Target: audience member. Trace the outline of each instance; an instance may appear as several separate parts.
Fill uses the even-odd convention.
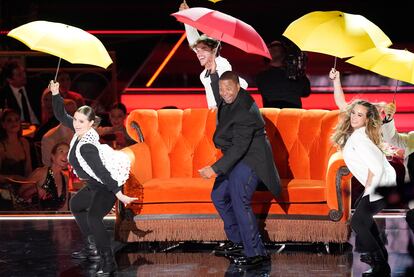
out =
[[[40,99],[38,90],[33,88],[26,87],[27,83],[25,68],[21,64],[16,61],[9,61],[4,66],[2,72],[3,78],[5,79],[6,83],[0,92],[0,108],[8,108],[16,110],[22,121],[38,125],[40,116]]]
[[[29,188],[24,191],[23,196],[26,198],[31,198],[35,195],[38,200],[40,210],[67,211],[68,209],[68,200],[69,196],[68,185],[68,174],[64,173],[68,165],[67,157],[69,149],[69,143],[61,142],[54,145],[50,154],[51,159],[50,161],[50,165],[36,168],[30,176],[22,181],[32,182],[36,186],[23,186]]]
[[[56,144],[64,142],[69,144],[74,133],[71,129],[59,123],[56,127],[54,127],[48,131],[44,134],[41,140],[41,149],[42,161],[43,165],[47,166],[51,166],[51,151]],[[65,108],[68,114],[72,115],[76,112],[77,108],[75,101],[69,99],[65,99],[64,102]]]
[[[1,125],[0,132],[0,173],[5,174],[14,174],[23,176],[27,176],[32,172],[30,150],[29,142],[22,135],[21,123],[19,114],[15,110],[7,109],[3,111],[0,121]]]
[[[125,125],[125,120],[127,115],[127,111],[125,105],[121,103],[115,103],[112,107],[109,113],[109,117],[111,125],[110,127],[100,127],[97,129],[98,133],[101,137],[101,143],[107,143],[115,149],[120,149],[133,144],[136,142],[128,135]]]
[[[60,91],[60,95],[65,99],[71,99],[75,101],[78,108],[86,104],[83,96],[80,94],[76,92],[70,90],[72,82],[71,83],[71,78],[68,72],[61,70],[60,71],[57,77],[57,81],[60,85],[59,89]]]
[[[29,143],[22,135],[20,116],[17,112],[11,109],[4,109],[0,119],[1,126],[0,127],[0,182],[3,189],[1,193],[0,205],[0,209],[8,209],[12,207],[11,203],[12,197],[19,198],[21,186],[16,185],[11,186],[6,177],[16,177],[16,178],[28,176],[32,171],[30,148]],[[9,194],[8,195],[4,193],[6,189]],[[14,196],[10,195],[11,192]]]
[[[45,89],[45,90],[42,95],[41,102],[41,122],[35,133],[34,138],[33,136],[33,141],[37,142],[40,141],[44,134],[54,127],[58,125],[59,123],[55,117],[54,117],[52,105],[52,95],[49,89]]]

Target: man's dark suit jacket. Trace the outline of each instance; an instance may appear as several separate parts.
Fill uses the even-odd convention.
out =
[[[213,138],[215,146],[222,151],[223,157],[211,166],[217,174],[225,174],[235,166],[239,162],[243,162],[253,169],[256,174],[274,196],[278,196],[281,190],[280,179],[274,163],[272,152],[265,130],[265,123],[253,98],[245,90],[241,88],[234,102],[230,104],[225,103],[219,94],[219,78],[217,73],[211,74],[211,85],[215,96],[218,109],[218,122]]]
[[[13,92],[8,84],[6,84],[0,91],[0,108],[9,108],[15,110],[20,114],[21,112],[20,108],[14,95]],[[39,89],[35,88],[36,87],[31,88],[25,87],[27,96],[34,113],[39,121],[41,120],[41,107],[40,103],[41,101],[41,97],[39,93]]]

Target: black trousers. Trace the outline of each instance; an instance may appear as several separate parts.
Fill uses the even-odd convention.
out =
[[[372,252],[380,250],[384,247],[384,243],[382,242],[378,228],[373,216],[382,210],[386,205],[385,199],[381,199],[376,201],[370,202],[369,199],[369,195],[362,197],[362,198],[357,205],[354,213],[351,219],[351,226],[357,235],[359,239],[361,246],[361,252]]]
[[[105,189],[99,189],[91,188],[87,185],[76,193],[72,198],[70,202],[70,209],[75,218],[78,225],[79,226],[84,237],[91,235],[93,235],[98,250],[103,251],[110,249],[111,240],[103,222],[103,218],[110,212],[116,201],[116,197],[114,193]]]

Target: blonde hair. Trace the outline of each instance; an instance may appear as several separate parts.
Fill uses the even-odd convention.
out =
[[[368,120],[365,125],[366,129],[365,131],[370,140],[382,150],[382,144],[381,129],[382,121],[379,114],[378,110],[375,105],[367,101],[363,100],[355,100],[346,107],[345,111],[341,112],[340,119],[338,123],[332,136],[333,141],[341,150],[344,147],[349,137],[350,137],[354,130],[351,124],[351,113],[355,106],[358,105],[364,106],[367,110],[366,116]]]

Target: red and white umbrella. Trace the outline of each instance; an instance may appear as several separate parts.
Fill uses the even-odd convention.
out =
[[[220,41],[222,41],[234,46],[246,52],[263,56],[272,59],[265,43],[261,37],[252,26],[234,17],[218,11],[200,7],[196,7],[187,9],[171,14],[173,16],[180,22],[187,24],[195,28],[209,36]]]

